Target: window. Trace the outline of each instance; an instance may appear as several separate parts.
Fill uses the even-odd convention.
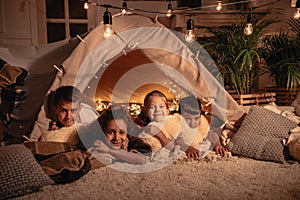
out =
[[[86,32],[92,27],[93,23],[89,18],[92,18],[89,12],[91,12],[90,9],[88,10],[83,9],[83,2],[79,0],[45,0],[45,6],[44,4],[46,16],[44,28],[46,34],[44,34],[45,38],[42,40],[47,42],[45,43],[50,43],[65,39],[71,38]]]
[[[192,8],[201,7],[201,0],[196,0],[198,1],[192,0],[179,0],[178,3],[178,7],[187,7]]]

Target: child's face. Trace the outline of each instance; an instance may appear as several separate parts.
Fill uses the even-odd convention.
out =
[[[112,119],[114,120],[110,120],[107,124],[105,132],[106,138],[108,141],[108,145],[113,145],[112,147],[120,149],[124,143],[127,137],[127,125],[124,120],[120,119]]]
[[[152,96],[149,101],[149,104],[147,110],[147,114],[151,121],[156,121],[156,122],[160,121],[166,116],[169,114],[169,110],[168,110],[165,102],[163,98],[158,96]]]
[[[73,125],[78,117],[80,110],[80,103],[78,102],[70,102],[62,100],[61,99],[58,103],[58,105],[54,108],[55,110],[55,114],[56,114],[59,121],[64,127],[69,127]]]
[[[197,128],[200,124],[200,120],[201,116],[200,113],[195,115],[190,114],[186,112],[184,112],[183,111],[182,116],[185,120],[186,122],[189,126],[189,127],[193,128]]]

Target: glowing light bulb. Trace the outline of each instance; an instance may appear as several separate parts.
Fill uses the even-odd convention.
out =
[[[222,1],[217,1],[216,11],[217,9],[217,11],[221,11],[222,9]]]
[[[193,42],[194,41],[196,37],[194,33],[194,21],[192,19],[188,19],[187,22],[187,30],[185,36],[185,40],[189,43]]]
[[[104,33],[103,37],[106,39],[107,39],[114,35],[114,32],[112,28],[112,16],[110,12],[109,13],[108,8],[103,14],[103,19],[104,29]]]
[[[89,7],[88,3],[86,1],[84,4],[84,9],[86,9],[86,11]]]
[[[244,34],[248,36],[252,34],[253,32],[253,28],[252,23],[247,23],[244,29]]]
[[[244,34],[248,36],[252,34],[253,32],[252,18],[252,14],[250,12],[247,16],[247,21],[246,25],[244,29]]]
[[[125,15],[127,11],[126,12],[127,6],[127,2],[125,1],[123,1],[121,12],[122,15]]]
[[[172,11],[170,10],[168,10],[166,16],[166,17],[170,18],[172,15]]]
[[[300,8],[296,8],[296,9],[293,15],[293,18],[299,20],[300,18]]]
[[[294,19],[299,20],[300,18],[300,0],[297,0],[295,5],[295,9],[296,9],[293,15],[293,17]]]
[[[167,12],[166,17],[170,18],[172,15],[172,5],[170,1],[168,4],[168,8]]]
[[[185,40],[190,43],[196,40],[194,39],[196,38],[193,30],[187,30],[186,34],[185,35]]]
[[[104,35],[103,35],[105,39],[107,39],[113,36],[114,34],[114,30],[113,32],[112,25],[110,24],[105,24],[104,27]]]

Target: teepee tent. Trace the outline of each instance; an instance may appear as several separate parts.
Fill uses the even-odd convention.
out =
[[[113,28],[116,34],[109,39],[104,39],[103,34],[103,24],[101,24],[84,37],[84,41],[80,42],[71,54],[62,63],[63,73],[58,71],[48,92],[53,91],[60,86],[65,85],[73,85],[79,88],[85,95],[88,99],[95,100],[97,99],[114,103],[127,103],[131,102],[142,103],[144,96],[149,92],[156,89],[163,91],[167,96],[170,101],[175,98],[179,99],[189,94],[194,94],[203,101],[203,107],[223,121],[235,126],[239,126],[239,121],[245,114],[243,110],[232,98],[225,90],[216,78],[211,66],[211,62],[207,62],[207,58],[201,47],[192,49],[187,46],[182,39],[181,35],[168,29],[156,20],[142,15],[129,14],[124,16],[118,15],[113,17]],[[45,104],[40,109],[37,119],[35,122],[31,136],[35,138],[48,128],[48,122],[46,118]]]

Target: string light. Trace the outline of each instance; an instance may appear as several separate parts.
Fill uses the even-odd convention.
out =
[[[252,13],[249,13],[247,17],[247,21],[246,25],[244,29],[244,34],[248,36],[252,34],[253,32],[252,17]]]
[[[296,9],[294,13],[293,18],[299,20],[300,18],[300,0],[297,0],[296,4],[295,8],[296,6]]]
[[[185,36],[185,40],[190,43],[194,41],[196,37],[195,38],[194,29],[194,23],[193,19],[188,19],[187,22],[187,30]]]
[[[224,1],[217,1],[216,11],[217,9],[217,11],[221,11],[222,9],[222,2]]]
[[[126,14],[127,10],[126,11],[127,7],[127,2],[125,1],[123,1],[122,5],[121,14],[124,15]]]
[[[168,8],[167,12],[166,17],[170,18],[172,15],[172,5],[170,1],[169,2],[168,4]]]
[[[112,28],[112,15],[108,10],[108,8],[105,9],[107,10],[103,13],[103,17],[104,31],[104,35],[103,35],[105,39],[107,39],[111,37],[113,34],[114,36],[114,32]]]
[[[122,14],[125,14],[129,9],[132,13],[134,11],[141,12],[161,14],[165,14],[168,18],[175,14],[176,15],[190,15],[191,11],[195,11],[207,8],[215,7],[216,9],[221,11],[223,6],[227,6],[254,2],[256,0],[247,0],[235,2],[227,3],[223,3],[223,1],[222,0],[218,0],[217,2],[217,6],[213,5],[191,8],[175,10],[175,12],[172,8],[171,0],[169,0],[168,7],[168,11],[166,12],[156,11],[142,10],[144,9],[128,8],[127,6],[127,2],[124,0],[122,6],[122,7],[113,6],[108,4],[102,4],[94,2],[90,2],[87,0],[79,0],[85,3],[84,7],[85,6],[89,4],[93,5],[94,6],[104,7],[106,8],[106,12],[104,12],[103,16],[105,29],[104,34],[104,38],[108,38],[112,36],[114,32],[112,28],[112,19],[111,14],[112,13],[108,12],[108,8],[117,9],[121,10]],[[194,28],[194,23],[192,19],[188,19],[187,24],[188,28],[185,37],[186,41],[190,42],[194,41],[196,37],[195,36],[193,28]],[[253,28],[252,23],[247,23],[246,28],[245,26],[244,33],[247,35],[251,35],[253,31]],[[300,0],[297,0],[296,6],[296,10],[294,16],[295,19],[300,19]],[[272,4],[274,4],[281,0],[277,0],[273,2],[261,5],[257,7],[255,7],[256,9],[262,7]],[[245,11],[239,11],[239,13],[243,13]],[[193,15],[197,15],[197,13],[193,13]],[[191,26],[192,29],[190,29]]]

